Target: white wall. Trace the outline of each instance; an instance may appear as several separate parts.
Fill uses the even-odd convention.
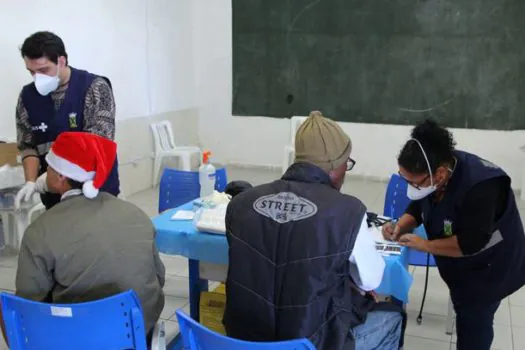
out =
[[[220,162],[277,166],[281,164],[283,148],[288,141],[289,129],[287,121],[267,118],[254,118],[232,117],[231,103],[232,98],[232,21],[231,0],[194,0],[194,34],[195,69],[199,107],[199,137],[202,144],[214,152],[216,160]],[[386,178],[396,170],[396,156],[400,148],[409,136],[410,127],[389,125],[342,123],[343,128],[352,138],[354,147],[353,156],[358,162],[354,174]],[[510,132],[452,129],[459,148],[487,158],[500,165],[513,177],[513,187],[520,188],[525,166],[525,157],[518,148],[525,144],[525,131]]]
[[[14,139],[16,135],[15,122],[15,106],[21,87],[32,80],[25,68],[19,49],[25,38],[38,30],[52,30],[64,40],[71,65],[98,74],[107,76],[112,81],[117,107],[116,137],[121,161],[140,158],[153,152],[153,144],[148,124],[154,120],[169,119],[174,125],[178,144],[198,144],[198,128],[195,101],[192,30],[192,0],[56,0],[51,2],[42,0],[3,0],[0,12],[0,21],[3,31],[0,41],[0,65],[2,69],[2,77],[0,85],[0,138]],[[143,179],[151,177],[152,161],[144,158],[133,164],[121,167],[124,192],[128,194],[147,188],[151,183]]]
[[[38,30],[50,30],[61,36],[65,43],[71,65],[109,77],[113,84],[117,105],[117,120],[191,108],[194,104],[193,67],[191,32],[191,0],[104,0],[78,1],[56,0],[51,3],[43,0],[18,0],[3,4],[0,13],[0,21],[4,30],[0,42],[3,76],[0,88],[0,136],[15,137],[14,110],[17,96],[22,86],[31,81],[19,53],[19,47],[27,36]]]

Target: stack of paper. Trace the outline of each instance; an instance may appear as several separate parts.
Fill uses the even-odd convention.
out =
[[[227,204],[223,204],[211,209],[203,209],[198,218],[196,224],[197,229],[202,232],[222,234],[225,234],[226,230],[225,225],[225,220]]]
[[[389,241],[384,239],[380,227],[372,226],[369,230],[372,235],[374,240],[376,244],[376,249],[383,255],[401,255],[401,247],[397,242]]]

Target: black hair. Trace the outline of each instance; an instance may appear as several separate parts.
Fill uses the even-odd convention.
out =
[[[414,174],[424,174],[428,173],[428,166],[422,151],[415,139],[421,144],[427,156],[433,174],[438,167],[444,164],[453,162],[454,157],[453,153],[455,148],[455,143],[452,133],[431,119],[427,119],[416,125],[411,132],[411,136],[412,140],[407,141],[400,153],[398,157],[398,164],[408,172]]]
[[[83,183],[67,178],[67,181],[71,189],[82,189],[83,187]]]
[[[56,64],[58,63],[58,58],[62,56],[66,57],[66,66],[67,64],[68,58],[64,43],[60,37],[53,33],[48,31],[39,31],[25,39],[20,49],[22,57],[26,57],[30,59],[38,59],[44,57]]]

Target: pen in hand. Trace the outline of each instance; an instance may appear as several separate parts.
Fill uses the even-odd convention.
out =
[[[396,233],[397,219],[395,219],[395,212],[393,204],[391,207],[391,216],[390,214],[392,229],[392,234],[391,239],[392,241],[396,241],[397,240]]]

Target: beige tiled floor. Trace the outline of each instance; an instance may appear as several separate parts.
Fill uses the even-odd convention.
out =
[[[445,325],[448,297],[448,291],[435,269],[431,269],[422,325],[417,325],[416,320],[420,305],[424,282],[424,268],[410,268],[414,276],[414,283],[410,292],[410,299],[407,309],[409,319],[405,339],[405,350],[454,350],[456,337],[445,334]],[[502,350],[525,349],[525,288],[503,301],[496,315],[494,328],[495,332],[494,349]],[[175,310],[182,307],[188,311],[188,275],[187,260],[181,257],[162,256],[167,271],[165,291],[166,297],[166,305],[161,317],[165,320],[168,337],[174,337],[178,332],[178,325],[174,314]],[[382,213],[386,184],[364,179],[356,179],[349,176],[342,191],[357,196],[368,206],[368,210]],[[280,174],[271,171],[235,168],[228,168],[229,180],[246,180],[256,184],[267,182],[276,178]],[[0,290],[13,291],[16,268],[16,257],[0,257]],[[128,200],[138,205],[151,216],[156,215],[157,211],[158,196],[157,191],[152,189],[129,197]],[[525,203],[520,202],[519,206],[523,217],[525,217]],[[6,349],[4,344],[0,341],[0,350]]]

